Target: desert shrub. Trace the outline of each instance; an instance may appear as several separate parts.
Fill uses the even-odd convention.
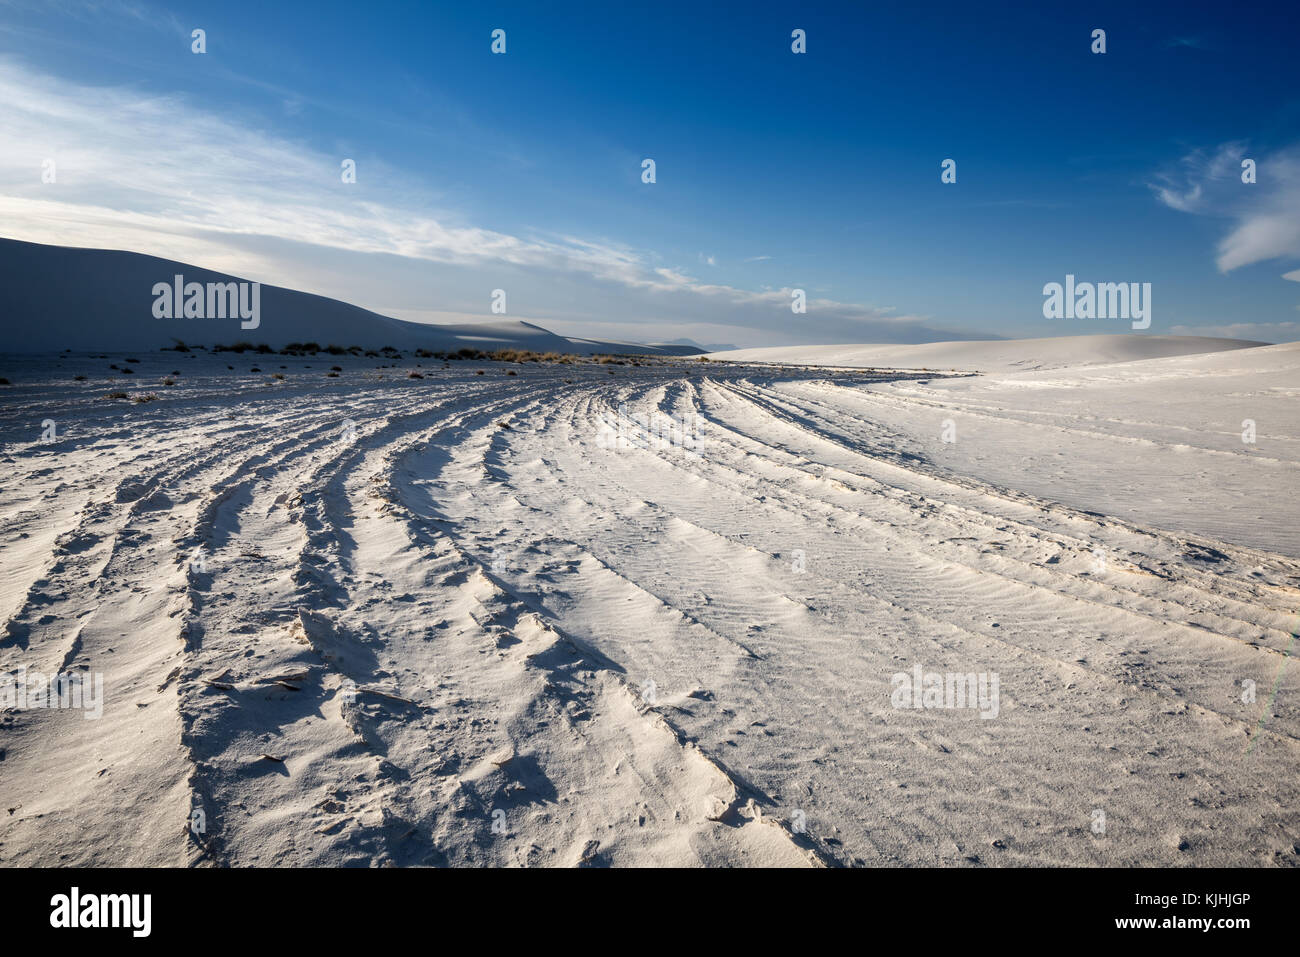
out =
[[[408,378],[413,379],[422,379],[424,378],[423,374],[413,371],[408,373]]]
[[[124,367],[120,370],[123,374],[127,374],[129,375],[134,374],[134,370],[128,367]]]
[[[170,387],[175,385],[175,380],[169,377],[162,380],[162,384],[166,387]]]
[[[331,355],[341,355],[346,354],[347,350],[343,347],[339,345],[331,343],[324,348],[326,352]]]
[[[278,380],[283,380],[287,377],[282,373],[278,372],[272,375],[272,378]]]
[[[331,371],[339,372],[343,371],[342,367],[335,365],[331,367]]]
[[[74,378],[75,381],[85,381],[87,377],[84,375],[76,375]],[[3,384],[8,384],[6,379]]]
[[[109,392],[104,395],[103,399],[107,400],[124,399],[129,397],[127,392],[118,390]]]
[[[136,404],[142,404],[158,400],[159,397],[154,393],[142,393],[132,397],[131,401]]]

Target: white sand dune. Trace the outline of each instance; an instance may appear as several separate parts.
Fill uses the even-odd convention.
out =
[[[892,368],[974,372],[1021,371],[1141,360],[1254,347],[1268,344],[1255,341],[1204,337],[1133,334],[1112,334],[1005,340],[956,341],[913,344],[784,346],[743,349],[711,353],[711,359],[849,368]]]
[[[7,864],[589,864],[1294,865],[1300,862],[1300,671],[1290,667],[1300,587],[1296,532],[1297,348],[1291,345],[1040,372],[949,379],[677,361],[642,366],[441,364],[376,369],[374,361],[303,359],[145,354],[127,377],[88,357],[4,358],[0,396],[1,669],[102,672],[108,689],[101,720],[61,710],[0,710],[0,862]],[[996,716],[969,708],[895,708],[893,677],[921,671],[998,676]],[[658,440],[650,422],[685,428],[689,444]],[[100,397],[119,388],[161,396],[143,405]],[[1258,420],[1258,444],[1233,443],[1243,417]],[[44,419],[59,424],[54,442],[39,440]],[[942,420],[955,421],[956,443],[941,442]],[[186,829],[196,808],[206,829]]]
[[[337,300],[271,285],[262,285],[256,328],[244,328],[240,316],[221,318],[156,318],[153,313],[155,284],[175,284],[175,276],[200,284],[239,282],[243,279],[196,266],[127,251],[54,246],[0,238],[0,316],[4,322],[0,351],[11,353],[51,353],[73,348],[84,351],[126,353],[170,347],[175,341],[208,346],[246,341],[279,349],[294,341],[378,349],[385,347],[436,351],[517,349],[578,354],[626,352],[660,355],[689,355],[701,351],[685,346],[639,344],[563,337],[532,323],[504,318],[461,324],[427,324],[394,319]]]

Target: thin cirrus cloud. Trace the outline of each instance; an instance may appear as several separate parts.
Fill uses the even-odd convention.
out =
[[[279,285],[294,285],[393,315],[430,320],[473,317],[484,311],[489,289],[511,282],[512,316],[561,321],[581,335],[583,323],[628,324],[640,337],[699,324],[715,329],[748,330],[795,341],[809,337],[911,342],[955,337],[893,310],[810,297],[808,307],[816,322],[791,330],[790,288],[755,291],[704,281],[656,262],[655,255],[614,241],[544,233],[522,236],[477,227],[435,208],[430,191],[372,157],[357,156],[357,184],[341,183],[340,160],[204,111],[178,97],[150,95],[128,88],[82,86],[34,72],[13,59],[0,58],[0,124],[8,146],[0,152],[0,219],[7,237],[39,242],[124,249],[181,260]],[[56,183],[42,183],[42,163],[55,162]]]
[[[1300,257],[1300,147],[1295,146],[1264,156],[1251,154],[1244,143],[1231,141],[1210,152],[1199,150],[1184,156],[1176,169],[1161,173],[1150,187],[1167,207],[1183,212],[1232,220],[1233,225],[1217,246],[1216,264],[1223,273],[1258,262]],[[1248,158],[1256,161],[1256,183],[1248,184],[1242,182],[1242,161]]]

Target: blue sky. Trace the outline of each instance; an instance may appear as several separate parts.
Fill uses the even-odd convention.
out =
[[[491,290],[506,289],[508,314],[565,333],[643,340],[681,338],[745,345],[1129,332],[1127,321],[1044,320],[1042,286],[1073,272],[1081,281],[1152,283],[1152,333],[1193,333],[1282,341],[1300,338],[1300,76],[1296,63],[1293,12],[1188,4],[987,5],[741,4],[146,3],[0,0],[0,234],[20,239],[134,249],[345,299],[390,315],[433,321],[490,320]],[[1256,159],[1259,182],[1240,183],[1240,158]],[[807,290],[808,313],[790,313],[790,289]],[[940,162],[957,160],[957,183],[940,183]],[[807,31],[807,54],[791,53],[792,29]],[[490,53],[492,29],[506,30],[506,54]],[[1090,52],[1092,29],[1106,30],[1107,53]],[[357,183],[340,182],[342,159],[356,160]],[[206,30],[207,53],[191,53],[192,29]],[[641,183],[641,161],[655,159],[657,182]],[[42,163],[53,159],[56,182],[41,182]]]

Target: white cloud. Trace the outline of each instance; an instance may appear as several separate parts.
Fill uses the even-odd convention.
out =
[[[656,262],[658,256],[614,241],[552,234],[515,235],[476,226],[438,207],[430,190],[369,155],[327,156],[260,129],[203,111],[181,97],[149,95],[130,88],[81,86],[32,72],[13,59],[0,57],[0,122],[7,144],[0,154],[0,226],[7,237],[39,242],[124,249],[190,262],[266,282],[304,288],[390,314],[473,314],[484,306],[486,291],[512,281],[511,304],[529,309],[529,317],[650,324],[667,320],[790,332],[789,288],[756,292],[700,280]],[[794,328],[840,339],[950,338],[890,309],[822,299],[809,301],[809,318]],[[357,161],[357,183],[342,184],[339,165],[345,157]],[[56,162],[57,182],[41,183],[42,161]],[[652,337],[654,329],[638,328],[627,334]]]
[[[1205,336],[1251,340],[1256,341],[1278,343],[1300,340],[1300,322],[1280,322],[1278,323],[1243,323],[1188,325],[1175,325],[1170,328],[1169,334],[1174,335]]]
[[[1163,204],[1179,211],[1233,220],[1235,224],[1217,245],[1217,267],[1225,273],[1246,265],[1278,258],[1300,257],[1300,147],[1294,147],[1266,156],[1253,155],[1242,142],[1222,144],[1212,155],[1198,150],[1184,157],[1177,170],[1161,173],[1151,187]],[[1256,160],[1257,181],[1252,184],[1242,183],[1242,161],[1248,158]]]

